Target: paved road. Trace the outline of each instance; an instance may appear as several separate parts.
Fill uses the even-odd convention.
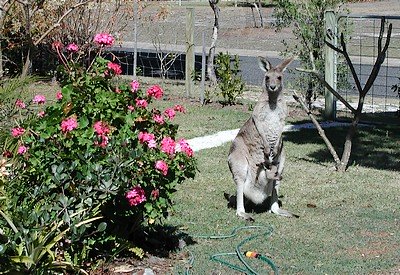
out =
[[[266,56],[273,65],[277,65],[282,59],[277,52],[270,51],[266,52],[255,50],[229,49],[229,54],[238,54],[240,61],[240,67],[242,78],[247,85],[252,85],[261,86],[263,78],[263,73],[258,65],[257,56]],[[379,97],[383,97],[396,98],[396,94],[391,89],[392,86],[399,83],[400,70],[398,66],[393,66],[397,62],[389,62],[384,64],[376,80],[372,89],[369,94]],[[139,58],[141,59],[138,64],[142,67],[145,75],[151,76],[155,76],[160,73],[157,56],[153,46],[146,43],[142,43],[138,45]],[[121,48],[114,48],[130,56],[126,58],[128,65],[125,69],[126,74],[132,74],[132,70],[133,58],[131,53],[133,52],[133,43],[124,43]],[[170,76],[174,78],[183,78],[185,69],[184,64],[184,55],[176,63],[174,67],[170,69]],[[299,74],[295,69],[300,67],[300,62],[296,60],[290,64],[288,72],[286,74],[286,84],[293,83]],[[362,82],[365,83],[372,69],[372,65],[367,64],[363,64],[355,68]],[[196,69],[201,70],[201,48],[196,48]],[[353,78],[349,75],[348,79],[353,89],[349,90],[349,94],[357,94]],[[218,49],[222,52],[227,52],[227,49]],[[176,51],[176,44],[174,48]]]

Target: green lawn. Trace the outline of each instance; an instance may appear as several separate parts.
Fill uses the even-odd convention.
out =
[[[271,237],[262,236],[246,244],[242,250],[255,250],[270,257],[282,274],[378,274],[394,272],[400,272],[400,236],[399,232],[400,218],[400,172],[400,128],[396,126],[382,128],[378,127],[361,128],[356,138],[350,166],[347,172],[341,173],[334,171],[332,158],[315,130],[305,130],[285,134],[285,141],[287,160],[281,190],[283,207],[299,215],[300,219],[279,217],[265,212],[253,213],[256,222],[250,225],[272,226],[273,232]],[[237,245],[246,237],[263,232],[250,230],[240,231],[236,237],[225,239],[208,239],[195,237],[199,235],[216,236],[228,234],[236,228],[249,224],[235,216],[235,209],[228,208],[224,193],[235,194],[235,188],[227,164],[228,144],[220,147],[197,152],[199,171],[195,179],[186,182],[180,186],[175,198],[176,206],[175,211],[166,223],[176,227],[185,234],[187,249],[195,256],[191,274],[234,274],[236,272],[209,259],[215,253],[234,252]],[[248,116],[249,112],[235,111],[208,106],[202,107],[196,105],[188,108],[188,113],[180,119],[181,131],[190,137],[239,127]],[[325,131],[340,154],[343,145],[346,129],[337,128]],[[264,274],[271,270],[260,261],[251,260],[260,274]],[[236,264],[241,264],[234,257],[228,260]],[[208,117],[215,117],[216,123],[204,119]],[[175,268],[183,272],[183,264]],[[197,119],[193,119],[190,115],[195,115]]]

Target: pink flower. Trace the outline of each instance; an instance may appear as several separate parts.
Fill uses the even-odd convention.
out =
[[[159,189],[154,189],[151,193],[152,200],[153,198],[154,200],[158,198],[159,196]]]
[[[61,122],[61,130],[65,133],[69,132],[77,128],[78,124],[77,125],[77,121],[75,117],[71,117],[66,119]]]
[[[102,142],[100,142],[96,140],[94,143],[97,147],[98,146],[104,148],[108,145],[109,141],[109,137],[108,137],[105,135],[100,135],[99,137],[101,141]]]
[[[162,115],[158,114],[154,114],[153,116],[153,120],[157,123],[160,124],[164,124],[164,119]]]
[[[181,138],[178,142],[176,150],[180,152],[184,152],[188,157],[192,157],[194,154],[194,153],[192,149],[185,139]]]
[[[152,86],[147,90],[147,94],[148,96],[153,97],[156,99],[158,99],[162,97],[163,95],[163,90],[158,85],[154,85]]]
[[[19,147],[17,151],[18,154],[22,155],[26,153],[28,149],[29,148],[23,145],[22,145],[20,146]]]
[[[115,75],[120,75],[122,72],[121,66],[118,64],[111,62],[110,61],[107,65],[108,69],[114,72]]]
[[[58,101],[62,99],[63,97],[61,90],[60,92],[59,90],[56,94],[56,98]]]
[[[155,138],[154,134],[149,133],[145,132],[139,132],[138,137],[140,143],[144,143],[149,141],[155,139]]]
[[[157,160],[155,164],[155,168],[161,172],[164,176],[166,176],[168,172],[168,167],[167,163],[162,160]]]
[[[139,82],[136,80],[134,80],[130,83],[132,91],[134,92],[138,91],[138,90],[140,86]]]
[[[165,110],[164,113],[170,120],[173,120],[174,119],[176,114],[174,109],[170,108],[169,108]]]
[[[15,103],[16,106],[22,109],[25,109],[26,108],[26,104],[20,99],[17,99]]]
[[[135,106],[129,105],[127,107],[129,111],[134,111],[135,108],[133,107]]]
[[[136,106],[142,108],[146,108],[148,106],[148,102],[144,99],[136,99]]]
[[[143,189],[138,185],[131,190],[127,192],[125,197],[126,197],[130,206],[135,206],[145,201],[146,201],[145,193]]]
[[[185,108],[181,105],[175,105],[174,108],[174,110],[178,112],[185,113],[186,112]]]
[[[117,87],[115,89],[115,93],[120,94],[121,94],[122,91]]]
[[[156,143],[155,137],[154,134],[149,133],[145,132],[139,132],[138,138],[140,143],[147,143],[148,147],[151,148],[155,148],[157,144]]]
[[[64,46],[63,45],[60,41],[54,41],[52,44],[52,48],[56,50],[60,49]]]
[[[94,38],[94,41],[100,45],[106,46],[110,46],[113,45],[114,41],[115,41],[113,37],[109,34],[105,33],[98,33],[100,34],[96,34]]]
[[[24,128],[20,127],[15,127],[17,128],[13,128],[11,131],[12,136],[16,138],[22,136],[24,134],[25,130]]]
[[[33,99],[33,102],[37,104],[44,104],[46,101],[46,99],[44,95],[43,95],[37,94],[39,95],[35,95]]]
[[[79,51],[79,49],[78,45],[74,44],[76,43],[72,43],[68,45],[67,44],[66,50],[74,53]]]
[[[93,127],[97,135],[108,135],[110,133],[110,129],[106,122],[100,121],[98,121],[94,123]]]
[[[39,118],[43,118],[45,116],[45,112],[43,111],[39,111],[37,115]]]
[[[170,155],[173,155],[175,152],[175,142],[172,138],[168,137],[164,137],[161,142],[161,151],[166,153]]]

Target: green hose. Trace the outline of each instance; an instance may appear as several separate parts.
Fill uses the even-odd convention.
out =
[[[239,243],[236,247],[235,252],[221,253],[215,254],[210,257],[211,260],[222,264],[230,268],[247,274],[254,275],[258,275],[259,273],[251,267],[245,258],[246,252],[241,252],[241,247],[245,244],[257,238],[262,237],[268,237],[272,234],[273,230],[271,227],[261,226],[244,226],[235,228],[230,234],[226,235],[213,236],[201,235],[193,236],[194,238],[217,239],[225,239],[235,237],[240,230],[245,230],[252,229],[263,230],[262,233],[252,235],[246,238]],[[256,255],[252,258],[255,258],[264,262],[271,267],[274,272],[274,274],[278,274],[278,270],[273,261],[266,257],[258,253],[252,252],[251,255]],[[236,256],[244,266],[235,265],[221,258],[227,256]],[[190,259],[190,266],[192,266],[194,259],[193,254]],[[187,268],[185,274],[189,274],[189,268]]]

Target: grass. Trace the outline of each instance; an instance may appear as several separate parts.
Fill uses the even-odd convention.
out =
[[[333,171],[333,161],[315,130],[305,130],[285,134],[287,161],[281,190],[283,207],[300,215],[300,219],[288,219],[263,212],[252,214],[256,221],[254,225],[271,226],[274,230],[271,237],[261,237],[245,245],[244,249],[255,250],[263,254],[270,255],[282,274],[381,274],[399,271],[400,245],[399,222],[399,208],[400,194],[398,190],[400,182],[400,128],[396,126],[361,128],[356,139],[350,166],[347,172],[341,173]],[[186,235],[187,249],[195,256],[191,274],[236,274],[233,270],[209,260],[212,254],[225,252],[234,252],[237,245],[247,236],[261,232],[247,230],[240,232],[235,238],[213,240],[195,237],[198,235],[228,235],[233,229],[246,225],[246,222],[237,218],[234,209],[228,208],[224,193],[235,194],[235,188],[227,164],[228,144],[220,147],[197,152],[199,171],[195,179],[186,182],[180,186],[175,196],[176,208],[172,216],[168,219],[167,224],[176,227]],[[238,128],[250,114],[242,108],[235,110],[208,106],[202,107],[195,104],[187,106],[189,112],[180,118],[181,133],[190,137],[228,129]],[[339,155],[347,129],[336,128],[325,131],[339,152]],[[258,262],[252,261],[258,268],[260,274],[265,274],[269,269]],[[183,264],[176,266],[177,270],[183,271]],[[240,264],[233,258],[228,260]],[[213,117],[215,122],[206,119]]]

